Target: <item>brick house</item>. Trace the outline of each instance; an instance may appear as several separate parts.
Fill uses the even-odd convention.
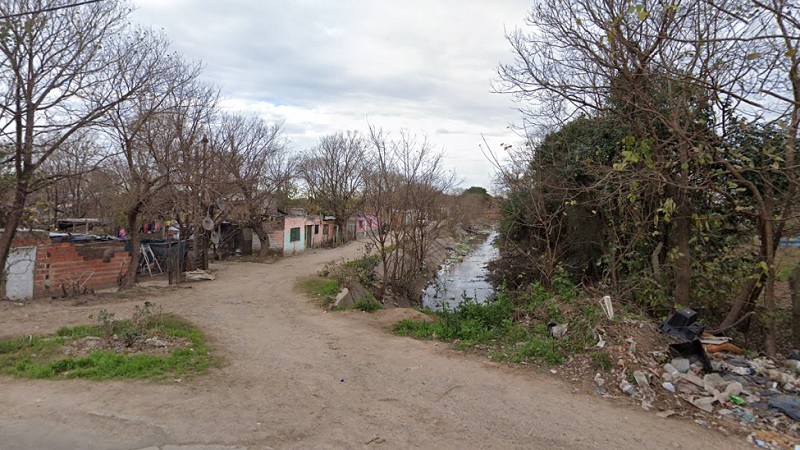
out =
[[[65,291],[72,293],[78,291],[108,288],[116,286],[120,275],[126,272],[130,261],[130,254],[124,250],[124,241],[97,241],[81,243],[55,242],[50,239],[47,232],[20,231],[12,243],[12,248],[6,267],[7,279],[5,296],[11,299],[27,299],[37,297],[62,296]]]

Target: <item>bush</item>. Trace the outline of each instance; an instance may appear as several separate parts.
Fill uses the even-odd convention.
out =
[[[370,313],[379,310],[384,309],[384,306],[371,296],[357,301],[353,304],[353,309],[361,310],[361,311]]]

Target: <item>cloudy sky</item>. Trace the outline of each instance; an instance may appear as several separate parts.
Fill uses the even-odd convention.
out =
[[[462,188],[477,184],[489,188],[494,169],[481,154],[482,134],[493,148],[518,139],[508,126],[519,118],[510,96],[490,93],[497,65],[512,58],[503,32],[521,25],[532,0],[506,0],[499,2],[484,0],[299,0],[295,1],[249,0],[135,0],[135,21],[165,31],[176,50],[186,57],[205,61],[204,79],[222,87],[225,108],[257,113],[270,120],[283,120],[294,151],[301,151],[315,144],[320,136],[341,130],[365,130],[368,122],[390,131],[406,130],[426,134],[433,144],[445,152],[447,165],[463,179]]]

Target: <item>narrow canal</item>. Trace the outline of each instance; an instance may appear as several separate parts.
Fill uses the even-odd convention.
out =
[[[434,310],[441,310],[444,305],[448,309],[453,309],[467,299],[471,299],[479,303],[485,302],[494,292],[492,285],[488,281],[489,272],[487,266],[489,262],[499,257],[499,253],[493,242],[497,235],[496,231],[477,237],[473,242],[471,250],[461,262],[448,262],[438,271],[434,280],[422,293],[422,306]]]

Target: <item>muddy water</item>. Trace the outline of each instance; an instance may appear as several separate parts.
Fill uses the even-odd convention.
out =
[[[495,292],[487,279],[489,273],[486,264],[499,257],[498,250],[491,244],[498,233],[494,231],[473,242],[471,251],[464,258],[461,262],[447,263],[438,271],[434,280],[422,293],[422,306],[435,310],[442,310],[442,305],[446,305],[448,309],[453,309],[468,298],[482,303]]]

